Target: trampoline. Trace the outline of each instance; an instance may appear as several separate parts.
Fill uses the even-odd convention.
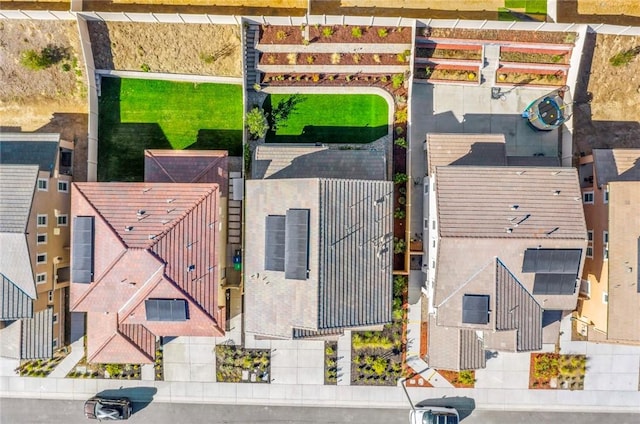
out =
[[[549,131],[557,128],[565,122],[572,114],[571,101],[568,85],[552,92],[533,101],[525,110],[522,114],[522,117],[527,119],[530,126],[534,129],[540,131]]]

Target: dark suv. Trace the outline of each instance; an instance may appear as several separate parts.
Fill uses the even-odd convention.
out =
[[[107,420],[125,420],[129,418],[132,412],[131,401],[127,398],[109,399],[98,397],[93,397],[85,402],[84,408],[85,416],[90,419]]]

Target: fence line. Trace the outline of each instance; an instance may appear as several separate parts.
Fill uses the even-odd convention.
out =
[[[85,68],[87,77],[88,93],[87,97],[88,101],[88,116],[87,177],[87,182],[93,182],[97,181],[98,150],[98,91],[95,67],[93,57],[87,22],[82,16],[78,16],[77,23],[82,51],[84,58]]]

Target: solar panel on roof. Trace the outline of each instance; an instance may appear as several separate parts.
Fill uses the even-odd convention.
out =
[[[549,273],[556,273],[577,275],[580,263],[581,253],[581,249],[527,249],[525,252],[522,272]]]
[[[266,229],[265,234],[265,269],[273,271],[285,271],[285,216],[281,215],[268,215],[265,220]]]
[[[487,324],[489,320],[489,295],[464,295],[463,297],[463,315],[462,322],[470,324]]]
[[[536,273],[534,281],[533,294],[560,295],[571,295],[575,292],[576,282],[576,276],[572,274],[548,273]]]
[[[74,218],[73,228],[72,251],[72,282],[77,283],[91,283],[93,279],[94,265],[94,216],[78,216]]]
[[[285,267],[285,278],[289,279],[304,280],[307,278],[308,261],[308,243],[309,221],[309,209],[290,209],[286,212]]]
[[[150,321],[183,321],[187,320],[187,302],[183,299],[147,299],[145,301],[146,319]]]

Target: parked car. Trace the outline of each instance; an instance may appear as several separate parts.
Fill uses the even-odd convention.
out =
[[[127,420],[131,415],[132,409],[131,402],[128,398],[112,399],[108,399],[100,397],[93,397],[86,401],[84,407],[85,416],[90,419],[107,420]]]
[[[448,407],[438,407],[434,406],[432,407],[424,407],[412,409],[410,412],[410,424],[459,424],[459,415],[456,409]]]

